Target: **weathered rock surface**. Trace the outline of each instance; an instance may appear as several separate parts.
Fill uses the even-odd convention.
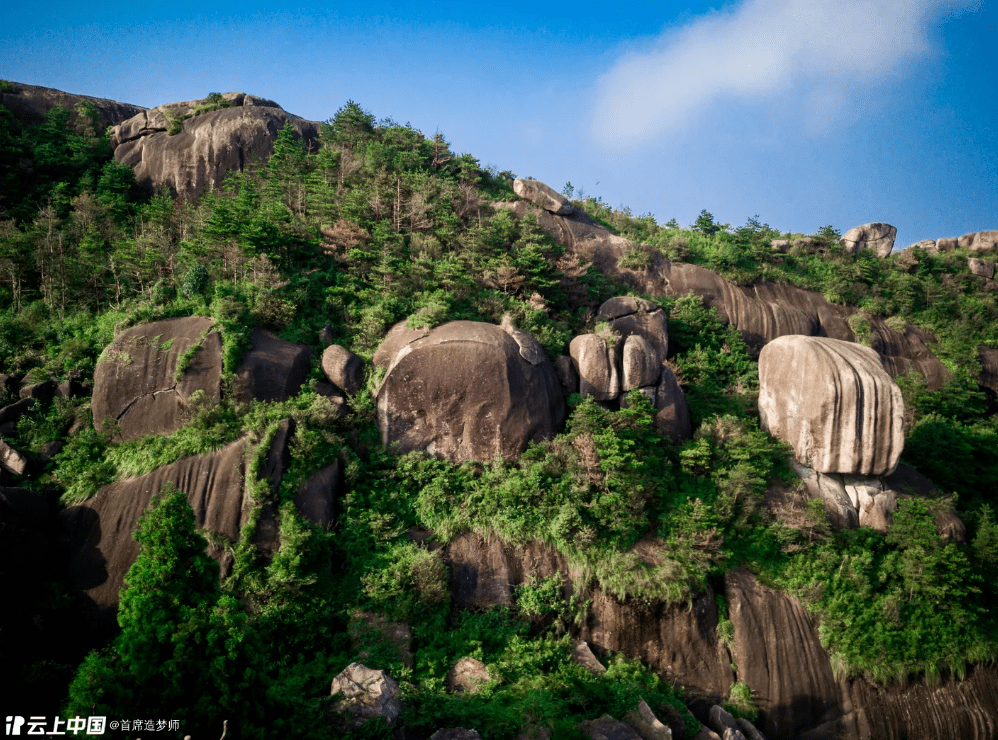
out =
[[[453,693],[477,693],[491,680],[491,676],[485,664],[475,658],[466,656],[459,659],[450,670],[445,682],[448,690]]]
[[[243,381],[247,394],[260,400],[285,400],[298,394],[310,370],[311,351],[306,345],[298,345],[280,338],[268,331],[258,328],[254,328],[251,339],[251,348],[244,356],[235,374]]]
[[[636,708],[628,712],[625,716],[625,722],[644,740],[672,740],[673,734],[671,728],[662,723],[647,704],[642,698]]]
[[[875,222],[852,228],[841,237],[840,242],[848,252],[855,254],[864,248],[874,251],[879,257],[884,258],[890,255],[893,247],[897,231],[896,227],[882,223]]]
[[[976,253],[989,253],[998,250],[998,230],[975,232],[968,246],[970,251]]]
[[[656,392],[656,399],[653,405],[658,410],[655,419],[655,425],[659,432],[677,444],[691,437],[692,431],[688,403],[675,375],[669,366],[662,365],[660,380]]]
[[[209,399],[219,400],[222,365],[220,334],[211,330],[214,320],[200,317],[185,317],[154,322],[130,328],[120,334],[103,352],[95,369],[92,408],[95,426],[99,431],[109,422],[116,422],[120,439],[128,440],[149,434],[169,434],[184,425],[189,400],[194,393],[200,391]],[[200,344],[179,380],[176,377],[179,363],[190,348]]]
[[[336,507],[341,478],[339,462],[335,462],[313,474],[295,496],[294,503],[299,514],[313,523],[328,528],[332,526],[336,517]]]
[[[759,410],[762,427],[792,446],[796,460],[821,473],[850,473],[864,475],[880,475],[893,473],[903,448],[903,403],[900,390],[883,369],[876,352],[860,345],[828,338],[785,336],[767,344],[759,358],[760,391]]]
[[[20,396],[22,399],[29,398],[46,401],[51,399],[55,396],[58,384],[52,379],[25,385],[20,389]]]
[[[968,258],[968,267],[973,274],[989,279],[994,277],[995,271],[995,263],[992,261],[988,261],[976,258]]]
[[[513,183],[513,188],[516,195],[549,212],[559,215],[569,215],[575,210],[570,202],[563,196],[547,185],[537,180],[515,179]]]
[[[820,736],[856,740],[907,740],[911,738],[993,740],[998,732],[998,669],[986,665],[973,668],[964,682],[948,680],[936,688],[917,685],[876,687],[860,679],[836,681],[828,654],[821,645],[816,624],[796,599],[759,584],[748,571],[738,570],[725,575],[724,588],[734,635],[733,655],[717,639],[717,609],[711,591],[694,598],[692,605],[667,606],[637,601],[623,604],[597,590],[588,595],[593,598],[589,617],[576,635],[597,649],[617,652],[646,661],[657,673],[685,686],[694,713],[706,720],[710,707],[727,694],[736,676],[747,683],[761,712],[757,725],[768,740],[795,740],[814,728],[828,724],[837,734]],[[445,553],[450,567],[453,602],[457,608],[483,609],[496,604],[512,605],[512,587],[529,578],[545,578],[560,572],[571,589],[570,572],[563,557],[548,546],[536,542],[527,547],[515,547],[467,533],[448,543]],[[751,734],[739,724],[740,731],[748,738]]]
[[[15,423],[34,406],[35,400],[30,398],[25,398],[3,407],[0,411],[0,427],[10,423]]]
[[[611,233],[582,212],[576,211],[567,216],[558,216],[518,200],[514,203],[497,203],[495,207],[509,209],[518,219],[530,212],[537,218],[540,227],[573,254],[592,263],[605,274],[619,278],[637,292],[658,295],[684,296],[691,292],[700,297],[708,307],[716,307],[722,320],[732,323],[741,334],[753,352],[758,353],[767,341],[789,334],[824,336],[851,341],[857,339],[847,322],[854,309],[829,303],[821,294],[787,285],[780,285],[762,281],[747,287],[734,285],[710,270],[694,265],[671,262],[652,249],[649,269],[633,270],[619,266],[619,261],[635,244]],[[894,332],[877,319],[872,319],[874,348],[882,354],[885,368],[895,376],[913,369],[923,374],[930,389],[938,389],[950,374],[925,345],[935,339],[910,327],[902,335]]]
[[[578,392],[579,388],[579,377],[574,367],[570,356],[562,355],[555,359],[555,370],[562,388],[566,395]]]
[[[417,329],[407,329],[404,320],[392,326],[388,333],[373,355],[372,364],[377,368],[388,368],[395,356],[400,352],[402,348],[418,339],[428,336],[430,330],[425,328]]]
[[[598,401],[607,401],[616,399],[620,392],[620,383],[614,348],[610,347],[604,338],[593,334],[575,336],[571,341],[569,348],[573,366],[580,380],[579,391],[583,396],[591,396]]]
[[[402,707],[398,694],[399,688],[398,683],[384,671],[372,669],[356,662],[351,664],[333,679],[330,694],[342,696],[333,706],[334,711],[350,713],[353,726],[360,726],[370,719],[381,717],[387,725],[392,725],[399,717]]]
[[[622,296],[610,299],[602,304],[598,312],[598,318],[608,321],[614,332],[620,335],[621,339],[625,340],[632,336],[641,337],[653,348],[659,365],[668,355],[668,332],[667,315],[660,307],[649,301],[628,296]]]
[[[953,252],[959,245],[959,238],[955,237],[940,238],[936,242],[936,249],[940,252]]]
[[[27,458],[17,450],[0,439],[0,469],[16,476],[22,476],[25,472],[27,468]]]
[[[998,349],[982,346],[978,350],[978,358],[981,364],[982,368],[978,378],[979,385],[993,393],[998,394]],[[0,410],[0,417],[4,412]]]
[[[364,362],[359,356],[339,345],[334,344],[327,347],[322,354],[321,362],[322,370],[331,383],[348,395],[353,395],[359,391],[363,385],[364,367]]]
[[[228,93],[223,96],[232,107],[201,114],[183,122],[183,130],[174,136],[166,132],[169,127],[167,116],[175,117],[190,113],[205,100],[168,104],[142,112],[116,126],[111,135],[115,159],[132,167],[139,185],[149,190],[166,185],[179,195],[189,198],[197,197],[210,187],[219,185],[228,172],[241,170],[255,158],[268,158],[281,127],[289,122],[310,147],[318,137],[318,125],[287,113],[273,102],[241,93]]]
[[[139,477],[120,480],[103,487],[96,496],[84,503],[60,512],[60,521],[70,544],[70,580],[75,587],[85,593],[94,603],[99,621],[113,621],[125,575],[138,554],[139,543],[132,538],[136,523],[155,495],[171,484],[185,494],[194,511],[197,526],[207,528],[234,542],[240,538],[240,531],[253,506],[246,493],[244,460],[247,449],[246,440],[238,440],[214,453],[186,458]],[[210,547],[208,553],[222,561],[224,571],[228,555]]]
[[[579,728],[582,734],[590,740],[642,740],[641,736],[627,724],[616,720],[608,715],[604,715],[600,718],[583,723]]]
[[[95,107],[99,116],[98,128],[95,133],[100,134],[109,126],[113,126],[142,112],[142,107],[101,98],[69,93],[50,88],[20,83],[14,83],[18,92],[0,92],[0,104],[7,108],[22,125],[35,125],[43,122],[47,113],[56,105],[60,105],[70,113],[70,124],[77,125],[78,121],[77,106],[81,103],[90,103]]]
[[[599,660],[592,651],[587,642],[583,640],[579,640],[575,642],[573,650],[572,658],[574,662],[582,666],[591,673],[595,675],[600,675],[605,674],[607,669]]]
[[[534,338],[522,332],[509,333],[496,325],[457,320],[433,329],[427,336],[403,345],[394,355],[377,396],[378,424],[384,445],[403,453],[419,449],[452,461],[471,460],[486,461],[500,457],[510,459],[519,456],[529,442],[550,438],[559,432],[565,414],[563,397],[555,371]]]

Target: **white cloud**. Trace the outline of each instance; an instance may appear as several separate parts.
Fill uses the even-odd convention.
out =
[[[633,144],[682,129],[713,103],[728,100],[767,102],[802,93],[827,115],[829,101],[845,98],[845,92],[870,87],[931,50],[927,37],[930,24],[937,16],[979,7],[973,3],[957,3],[934,0],[746,0],[727,12],[716,12],[664,33],[651,48],[626,54],[599,81],[593,126],[594,134],[608,144]]]

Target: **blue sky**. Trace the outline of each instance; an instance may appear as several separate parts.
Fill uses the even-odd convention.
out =
[[[857,0],[745,0],[723,3],[508,2],[488,8],[465,2],[352,2],[313,7],[253,2],[162,2],[150,6],[54,1],[41,6],[6,8],[0,30],[0,77],[148,106],[205,96],[210,91],[243,91],[274,99],[288,111],[316,121],[329,118],[349,98],[376,115],[410,123],[430,136],[439,129],[457,151],[561,189],[567,182],[614,205],[689,225],[703,208],[736,227],[753,215],[779,229],[810,233],[829,223],[842,230],[873,220],[898,226],[898,248],[917,241],[998,227],[998,13],[993,2]]]

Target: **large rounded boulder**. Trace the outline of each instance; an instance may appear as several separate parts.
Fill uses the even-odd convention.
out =
[[[566,414],[557,374],[538,343],[527,333],[480,322],[454,321],[431,330],[428,335],[400,346],[391,359],[377,398],[377,416],[383,444],[401,453],[419,450],[456,462],[465,460],[488,461],[499,457],[510,459],[518,457],[530,442],[551,438],[559,431]]]
[[[799,336],[783,336],[764,346],[759,359],[760,393],[758,404],[762,426],[774,436],[790,443],[797,461],[821,473],[845,473],[871,476],[889,474],[894,471],[903,448],[903,404],[901,391],[882,367],[879,354],[868,347],[835,339]]]
[[[200,317],[183,317],[154,322],[130,328],[123,332],[104,350],[95,369],[92,408],[95,426],[98,430],[116,422],[119,439],[127,440],[150,434],[169,434],[183,426],[190,398],[199,390],[209,399],[219,400],[222,369],[222,347],[220,335],[212,329],[213,319]]]
[[[163,105],[140,113],[114,127],[111,137],[115,160],[133,167],[138,185],[150,191],[164,184],[183,197],[196,198],[212,186],[219,186],[228,172],[241,171],[256,158],[269,158],[280,130],[290,122],[298,139],[304,139],[307,145],[313,144],[318,137],[318,125],[287,113],[272,101],[241,93],[226,93],[222,97],[224,108],[201,113],[196,112],[210,102],[206,99]],[[171,134],[171,121],[182,121],[179,132]]]

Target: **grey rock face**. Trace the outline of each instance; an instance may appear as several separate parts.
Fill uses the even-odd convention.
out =
[[[79,103],[90,103],[96,108],[99,118],[97,133],[102,133],[107,127],[117,124],[142,112],[142,107],[101,98],[69,93],[50,88],[19,83],[15,83],[16,93],[0,92],[0,104],[10,110],[15,119],[25,125],[35,125],[43,122],[46,114],[56,105],[60,105],[70,113],[70,123],[76,125],[78,116],[75,109]]]
[[[313,523],[328,528],[332,526],[335,520],[336,510],[341,477],[339,463],[334,462],[311,476],[295,496],[294,503],[299,514]]]
[[[399,347],[392,357],[377,397],[378,423],[384,445],[403,453],[417,449],[454,461],[469,460],[487,461],[500,457],[511,459],[519,456],[529,442],[551,438],[560,430],[565,412],[561,389],[554,369],[545,356],[537,357],[529,334],[518,339],[496,325],[459,320],[435,328],[427,336],[405,343],[403,330],[385,340]]]
[[[995,263],[991,261],[987,261],[976,258],[968,258],[968,267],[973,274],[989,279],[994,277],[995,271]]]
[[[93,600],[102,618],[112,622],[125,575],[137,556],[140,544],[131,537],[137,522],[155,495],[169,484],[185,493],[194,511],[197,525],[211,530],[234,542],[239,540],[241,528],[248,518],[252,505],[245,491],[246,475],[245,466],[246,440],[239,440],[214,453],[186,458],[139,477],[119,480],[102,488],[97,495],[83,504],[69,508],[60,513],[59,518],[70,544],[70,582]],[[209,554],[223,561],[223,570],[226,563],[223,552],[209,548]]]
[[[947,238],[941,238],[936,241],[936,249],[940,252],[953,252],[959,245],[959,238],[955,237],[949,237]]]
[[[324,374],[334,385],[348,395],[355,395],[363,387],[364,363],[359,356],[339,345],[332,344],[324,350],[321,363]]]
[[[666,314],[660,307],[649,301],[628,296],[622,296],[609,299],[598,310],[598,317],[608,321],[614,331],[624,340],[633,335],[641,336],[653,347],[657,354],[659,364],[665,360],[668,354],[668,327]]]
[[[621,392],[625,393],[631,389],[636,387],[657,385],[661,374],[662,366],[660,355],[644,337],[636,334],[627,337],[623,344],[621,368],[622,383]]]
[[[840,243],[852,254],[858,253],[862,248],[869,248],[882,258],[889,256],[892,250],[897,231],[896,227],[882,223],[875,222],[852,228],[840,239]]]
[[[648,704],[642,699],[635,708],[625,715],[625,722],[638,733],[642,740],[672,740],[673,736],[671,728],[662,723],[652,711]]]
[[[515,179],[513,185],[514,192],[520,197],[552,213],[559,215],[568,215],[573,213],[574,209],[570,202],[563,196],[542,182],[534,180]]]
[[[620,391],[619,375],[613,351],[608,345],[605,339],[594,334],[587,334],[574,337],[570,344],[570,353],[574,368],[580,379],[580,394],[594,397],[597,401],[607,401],[616,399]]]
[[[359,727],[369,720],[379,717],[383,718],[386,724],[391,725],[398,719],[402,708],[398,695],[399,689],[398,683],[384,671],[372,669],[356,662],[351,664],[332,680],[330,695],[341,695],[340,700],[333,705],[334,711],[341,712],[348,712],[352,719],[352,724]]]
[[[789,253],[790,245],[790,241],[785,239],[773,239],[770,244],[772,249],[776,252],[783,254]]]
[[[592,651],[588,643],[584,640],[580,640],[575,643],[572,656],[573,661],[581,665],[594,675],[601,675],[605,673],[607,669],[598,659]]]
[[[656,427],[662,434],[669,437],[677,444],[691,437],[692,431],[688,403],[675,375],[669,366],[663,365],[659,382],[656,393],[656,400],[653,406],[658,410],[655,421]]]
[[[286,341],[263,329],[254,328],[251,339],[251,348],[244,356],[236,374],[244,384],[246,390],[251,397],[263,400],[285,400],[297,394],[310,370],[311,351],[306,345],[299,345]]]
[[[101,430],[107,422],[116,421],[120,439],[127,440],[150,434],[169,434],[184,425],[190,397],[200,390],[208,399],[219,400],[222,368],[221,337],[211,329],[214,320],[200,317],[185,317],[154,322],[131,328],[123,332],[103,351],[95,370],[92,406],[95,428]],[[177,375],[182,358],[190,359],[178,381]],[[199,347],[191,358],[185,357],[192,347]]]
[[[560,383],[564,392],[568,395],[578,392],[579,388],[579,378],[574,368],[571,357],[563,355],[556,358],[554,365]]]
[[[798,461],[822,473],[850,473],[864,475],[883,475],[894,471],[903,447],[903,402],[900,390],[883,369],[877,352],[858,344],[827,338],[796,336],[783,336],[764,346],[759,361],[760,385],[759,409],[762,428],[790,444]]]
[[[139,185],[150,190],[166,184],[179,195],[189,198],[197,197],[210,187],[219,185],[227,172],[242,170],[252,159],[269,157],[280,128],[290,122],[297,135],[311,145],[318,137],[318,125],[287,113],[273,102],[241,93],[228,93],[222,96],[231,103],[232,107],[201,114],[184,121],[182,132],[170,136],[168,118],[188,114],[206,101],[200,100],[161,106],[142,112],[113,128],[111,138],[115,159],[132,167]]]
[[[992,230],[988,231],[976,232],[973,237],[969,246],[970,251],[976,253],[989,253],[998,250],[998,231]]]
[[[22,454],[2,440],[0,440],[0,469],[17,476],[23,475],[27,467],[27,460]]]

